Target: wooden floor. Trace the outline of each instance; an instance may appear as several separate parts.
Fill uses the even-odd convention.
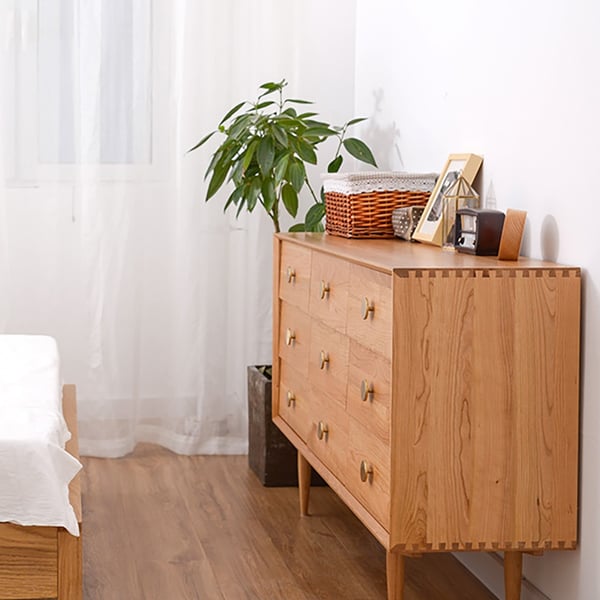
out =
[[[386,600],[384,550],[328,488],[311,489],[311,517],[300,518],[296,488],[264,488],[247,466],[247,457],[182,457],[151,445],[143,445],[131,456],[116,460],[84,458],[83,488],[84,532],[84,600]],[[452,557],[444,554],[408,560],[406,600],[489,600],[495,598]]]

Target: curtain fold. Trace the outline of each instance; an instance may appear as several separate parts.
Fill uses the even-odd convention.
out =
[[[210,149],[186,153],[238,100],[254,98],[260,82],[286,77],[293,86],[312,81],[311,66],[298,61],[298,44],[315,45],[312,35],[294,30],[300,7],[292,1],[259,0],[214,2],[147,0],[32,1],[4,0],[0,3],[1,43],[0,141],[2,150],[0,200],[0,333],[45,333],[58,339],[65,382],[77,384],[81,454],[114,457],[126,454],[140,441],[159,443],[179,453],[244,453],[247,447],[246,364],[271,363],[271,275],[272,225],[260,212],[235,219],[221,210],[227,191],[205,204],[203,175],[210,157]],[[312,0],[301,10],[321,11]],[[325,11],[329,13],[345,4],[339,0]],[[351,110],[352,98],[341,102]]]

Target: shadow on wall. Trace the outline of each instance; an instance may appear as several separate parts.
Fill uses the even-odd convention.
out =
[[[380,116],[382,113],[382,105],[384,94],[383,88],[380,88],[372,92],[374,99],[374,108],[367,122],[367,127],[363,139],[373,150],[379,169],[388,171],[393,170],[402,170],[404,165],[398,142],[400,138],[400,132],[395,122],[383,127],[379,124]],[[397,167],[393,166],[399,163]]]
[[[551,215],[546,215],[542,223],[541,234],[541,250],[543,259],[549,261],[557,262],[559,251],[559,232],[556,219]]]

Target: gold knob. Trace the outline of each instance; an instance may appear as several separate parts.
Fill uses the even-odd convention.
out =
[[[286,331],[286,345],[290,346],[294,342],[296,338],[295,334],[292,330],[288,328]]]
[[[289,266],[287,268],[287,279],[288,283],[293,283],[291,282],[295,280],[296,274],[295,270],[293,267]]]
[[[292,391],[288,391],[287,394],[287,406],[290,407],[293,405],[291,404],[295,404],[296,399],[295,395]]]
[[[329,354],[326,352],[322,350],[320,353],[320,369],[322,370],[326,368],[328,366],[329,362]]]
[[[360,464],[360,477],[362,482],[372,481],[373,474],[373,470],[372,466],[368,464],[366,460],[362,460]]]
[[[317,428],[317,436],[319,440],[321,440],[325,437],[326,439],[328,435],[328,425],[321,421],[319,421]]]
[[[366,379],[361,381],[361,398],[364,402],[372,398],[374,391],[373,384],[368,382]]]
[[[375,308],[372,302],[370,302],[368,298],[364,297],[362,301],[362,317],[365,321],[369,316],[369,313],[374,313]]]
[[[321,280],[321,286],[320,297],[321,299],[325,299],[328,295],[330,291],[330,287],[329,283],[323,280]]]

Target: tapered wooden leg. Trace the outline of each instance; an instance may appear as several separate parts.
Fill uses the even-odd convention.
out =
[[[522,562],[522,552],[516,551],[506,551],[504,554],[504,569],[505,591],[505,600],[520,600],[521,596]]]
[[[401,554],[387,551],[386,558],[387,593],[388,600],[404,600],[404,586],[405,564],[405,556]]]
[[[312,469],[310,464],[298,450],[297,457],[298,455],[298,478],[299,488],[300,510],[301,516],[305,516],[308,515],[308,510]]]

